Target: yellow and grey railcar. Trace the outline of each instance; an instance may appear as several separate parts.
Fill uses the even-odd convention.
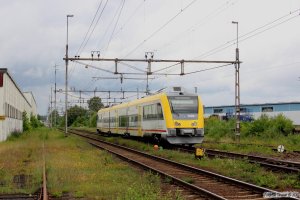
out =
[[[172,92],[164,92],[139,99],[107,108],[102,109],[98,111],[97,130],[99,132],[144,137],[152,137],[157,139],[164,140],[171,144],[186,144],[190,145],[202,143],[204,136],[204,121],[203,106],[200,97],[195,94],[191,94],[183,92],[178,87]]]

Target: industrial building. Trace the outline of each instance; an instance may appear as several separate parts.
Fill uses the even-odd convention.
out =
[[[278,114],[282,114],[293,121],[294,125],[300,125],[300,102],[286,102],[282,103],[275,103],[253,104],[244,104],[240,105],[240,112],[242,116],[250,116],[254,118],[255,119],[259,118],[262,114],[266,114],[268,116],[272,117],[278,115]],[[221,117],[225,117],[226,116],[232,117],[235,113],[235,106],[233,105],[229,105],[227,106],[215,106],[205,107],[204,111],[205,113],[205,117],[208,117],[212,115],[216,116],[217,115]]]
[[[31,92],[23,93],[17,85],[10,74],[6,68],[0,68],[0,141],[5,141],[10,134],[15,131],[22,132],[23,128],[22,114],[25,110],[29,118],[31,114],[37,116],[37,108],[36,103],[33,96]]]

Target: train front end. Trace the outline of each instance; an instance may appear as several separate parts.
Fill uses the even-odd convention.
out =
[[[170,144],[174,144],[191,145],[202,143],[204,136],[204,122],[203,105],[199,96],[195,94],[191,94],[183,92],[180,89],[180,91],[167,94],[165,101],[164,109],[167,131],[165,138]]]

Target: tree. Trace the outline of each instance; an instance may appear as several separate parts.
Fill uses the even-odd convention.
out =
[[[99,112],[97,111],[103,107],[105,106],[103,104],[100,97],[93,97],[87,102],[88,104],[88,106],[89,110],[97,112]]]
[[[69,126],[73,124],[77,118],[78,117],[86,117],[87,119],[87,110],[83,108],[76,105],[68,109],[68,124],[67,122],[68,126]]]
[[[23,131],[27,131],[31,129],[31,126],[29,118],[28,119],[27,114],[25,110],[22,114],[23,124]]]
[[[49,117],[51,117],[52,123],[52,127],[54,127],[58,126],[61,122],[62,118],[59,114],[57,110],[53,110],[50,114]],[[56,125],[55,123],[56,121]]]

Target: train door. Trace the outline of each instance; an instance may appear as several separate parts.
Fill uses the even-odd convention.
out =
[[[157,104],[155,103],[151,103],[153,104],[144,105],[143,108],[143,120],[142,125],[144,133],[144,134],[151,135],[156,132],[158,124],[157,115]]]
[[[107,132],[111,133],[111,124],[110,120],[111,122],[110,112],[109,110],[108,115],[108,127],[109,131]]]
[[[157,103],[157,128],[160,129],[165,129],[165,123],[163,114],[162,107],[161,103]]]
[[[115,130],[118,135],[119,132],[119,120],[118,111],[116,108],[115,113]]]
[[[126,115],[125,113],[126,119],[125,117],[126,125],[126,134],[127,132],[130,136],[129,129],[129,108],[130,108],[129,106],[126,110]]]
[[[138,131],[138,136],[143,136],[142,127],[142,106],[139,105],[138,108],[138,125],[137,123]]]

